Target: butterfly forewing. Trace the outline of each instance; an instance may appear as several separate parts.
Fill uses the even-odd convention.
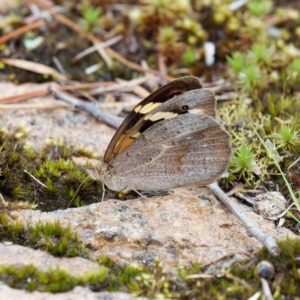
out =
[[[171,99],[150,111],[144,116],[134,125],[132,127],[123,138],[116,146],[114,152],[114,158],[118,155],[132,143],[137,138],[146,130],[154,124],[162,121],[168,119],[175,118],[179,115],[184,114],[205,114],[210,116],[215,117],[216,113],[214,93],[208,90],[200,89],[195,89],[197,90],[192,90]]]
[[[198,89],[202,87],[199,81],[196,77],[187,77],[185,78],[177,79],[166,85],[162,87],[147,97],[142,101],[130,112],[116,132],[111,141],[106,151],[104,158],[104,162],[109,163],[121,152],[120,149],[125,149],[127,147],[133,142],[135,138],[127,134],[133,126],[138,123],[140,119],[151,111],[167,101],[173,97],[183,94],[188,91]],[[120,143],[124,143],[123,144],[122,148],[120,148]],[[119,151],[117,151],[116,147],[119,147]]]

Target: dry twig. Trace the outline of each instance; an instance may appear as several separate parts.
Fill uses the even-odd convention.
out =
[[[264,295],[264,299],[267,300],[274,300],[274,299],[271,292],[270,287],[267,280],[263,278],[261,278],[261,282]]]
[[[219,186],[217,182],[215,182],[207,186],[221,201],[225,206],[229,208],[231,212],[235,215],[244,226],[247,230],[250,235],[254,237],[264,245],[272,256],[278,256],[281,251],[277,244],[275,239],[271,236],[264,234],[259,227],[250,220],[247,217],[238,207],[222,190]]]
[[[76,62],[86,56],[98,50],[99,49],[103,49],[107,47],[111,46],[123,39],[123,35],[119,35],[99,44],[95,44],[94,46],[90,47],[79,53],[72,59],[72,62]]]
[[[109,92],[124,91],[132,91],[137,86],[146,82],[147,82],[147,77],[145,76],[140,78],[129,80],[131,81],[121,81],[120,83],[116,83],[110,86],[106,87],[101,87],[91,90],[90,93],[91,95],[95,95]]]
[[[119,118],[104,111],[95,103],[89,103],[81,101],[69,95],[54,88],[50,87],[49,90],[52,94],[61,100],[66,102],[72,105],[77,108],[78,108],[87,112],[96,118],[100,121],[114,128],[118,128],[120,125],[122,120]]]

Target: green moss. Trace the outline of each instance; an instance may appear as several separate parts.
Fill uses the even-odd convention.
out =
[[[6,213],[1,213],[0,216],[0,237],[2,242],[5,241],[11,241],[14,243],[22,243],[26,241],[26,234],[25,230],[24,225],[23,223],[19,221],[13,222],[10,221]]]
[[[87,31],[93,31],[93,29],[95,29],[99,23],[99,18],[102,12],[102,8],[100,7],[94,7],[90,6],[85,9],[84,10],[82,15],[85,25]]]
[[[280,191],[287,196],[286,187],[282,182],[281,176],[274,161],[274,157],[271,157],[263,144],[258,138],[256,132],[259,134],[266,143],[267,147],[275,154],[275,159],[277,160],[284,172],[286,172],[288,167],[296,161],[300,154],[300,146],[299,133],[297,129],[300,125],[299,120],[299,116],[300,108],[297,101],[292,97],[270,93],[266,100],[265,107],[268,112],[267,115],[258,110],[253,109],[250,105],[236,101],[232,101],[232,103],[226,103],[220,110],[220,115],[232,137],[233,155],[228,169],[229,177],[222,180],[227,188],[239,182],[245,183],[247,187],[255,187],[259,185],[265,185],[266,182],[271,180],[278,184]],[[295,164],[294,169],[298,175],[300,171]]]
[[[43,249],[56,256],[65,256],[69,257],[80,256],[87,256],[87,248],[78,239],[77,233],[72,231],[70,226],[64,227],[58,221],[42,223],[38,223],[26,227],[23,222],[10,220],[6,213],[0,213],[0,242],[11,242],[22,245],[28,246],[35,249]]]
[[[274,265],[276,271],[276,275],[273,282],[273,287],[280,287],[280,292],[291,297],[300,296],[300,279],[299,275],[300,263],[299,256],[300,258],[300,239],[292,239],[287,237],[286,241],[278,241],[278,245],[281,249],[281,255],[275,258],[270,256],[265,248],[262,249],[259,254],[259,258],[262,260],[267,260]]]
[[[189,266],[179,265],[177,275],[166,272],[162,263],[158,258],[150,268],[137,264],[132,264],[125,266],[119,266],[110,259],[103,256],[98,257],[100,265],[98,270],[89,272],[81,277],[76,277],[58,268],[43,272],[39,271],[33,266],[19,267],[2,267],[0,271],[0,279],[12,287],[20,289],[46,291],[54,293],[67,291],[79,285],[88,287],[94,291],[121,291],[130,293],[134,296],[145,296],[152,299],[193,299],[247,299],[257,292],[262,292],[261,282],[256,272],[256,264],[262,260],[267,260],[275,266],[275,277],[267,280],[275,299],[295,299],[300,296],[299,273],[300,262],[298,258],[300,254],[300,239],[288,239],[278,243],[282,251],[281,255],[275,258],[270,256],[264,247],[260,252],[258,258],[247,264],[236,263],[226,270],[221,277],[208,276],[204,274],[205,269],[201,269],[198,263],[190,264]]]
[[[98,259],[98,261],[101,265],[111,268],[115,265],[113,261],[113,260],[110,259],[110,258],[103,255],[101,255]]]
[[[89,157],[94,157],[94,154],[81,148],[76,150],[75,153],[68,147],[56,140],[52,140],[44,147],[40,153],[35,152],[23,141],[16,138],[18,131],[14,131],[10,133],[4,130],[0,130],[0,184],[1,194],[8,203],[12,203],[20,201],[30,203],[42,210],[48,211],[89,204],[98,201],[102,195],[102,184],[90,178],[86,172],[71,161],[71,156],[83,154]]]
[[[0,271],[0,276],[1,280],[5,281],[8,285],[14,288],[21,289],[25,289],[29,291],[33,291],[35,290],[55,293],[67,291],[80,284],[80,280],[72,276],[66,272],[57,268],[58,269],[50,270],[47,272],[41,272],[36,269],[33,265],[31,265],[21,268],[11,267],[2,267]]]
[[[278,243],[283,252],[276,258],[270,257],[266,249],[261,250],[258,258],[250,264],[242,265],[237,263],[230,267],[220,278],[203,276],[204,272],[197,263],[187,266],[179,265],[177,277],[165,271],[162,263],[156,258],[152,267],[147,267],[136,264],[124,266],[119,266],[110,259],[103,256],[99,257],[100,266],[99,270],[90,272],[81,277],[75,277],[58,268],[44,272],[38,271],[34,266],[20,267],[2,267],[0,271],[0,279],[12,287],[21,289],[47,291],[55,293],[67,291],[78,285],[86,286],[95,291],[121,291],[128,292],[135,296],[144,296],[154,299],[174,298],[179,299],[247,299],[258,291],[262,292],[260,280],[255,271],[256,264],[261,260],[268,260],[275,266],[275,277],[269,281],[271,291],[276,294],[277,299],[292,299],[300,295],[298,270],[299,268],[300,240],[288,239]]]

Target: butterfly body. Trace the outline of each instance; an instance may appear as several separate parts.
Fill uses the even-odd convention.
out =
[[[107,151],[103,172],[105,184],[114,191],[131,190],[154,190],[167,189],[194,184],[206,185],[218,179],[226,170],[231,154],[230,139],[222,124],[216,118],[216,101],[213,93],[203,89],[195,77],[188,77],[185,79],[195,81],[194,88],[168,99],[163,102],[147,101],[147,98],[133,110],[130,120],[135,120],[129,127],[128,124],[123,125],[123,132],[117,132],[118,139],[113,139]],[[178,92],[175,88],[180,79],[167,85],[167,90],[172,92],[172,86]]]

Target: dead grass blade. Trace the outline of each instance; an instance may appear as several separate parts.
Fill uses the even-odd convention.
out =
[[[6,110],[17,110],[32,109],[51,110],[62,108],[68,108],[72,105],[60,103],[62,104],[59,104],[18,104],[0,104],[0,109],[1,111]]]
[[[118,61],[122,64],[134,70],[138,71],[142,73],[146,73],[147,72],[158,76],[164,78],[169,81],[171,81],[175,79],[174,77],[167,75],[162,75],[159,71],[148,68],[150,69],[145,70],[143,67],[136,63],[130,61],[112,49],[108,47],[109,48],[106,48],[107,53],[113,58]],[[76,24],[69,19],[62,15],[52,13],[53,17],[58,21],[63,24],[69,27],[80,34],[87,38],[95,45],[103,42],[102,41],[102,40],[96,37],[92,34],[87,32],[81,28]]]
[[[15,37],[25,33],[29,31],[40,27],[45,24],[45,22],[44,20],[40,20],[30,24],[26,25],[19,28],[1,37],[0,38],[0,44],[2,44],[6,42]]]
[[[59,73],[54,69],[48,66],[38,63],[35,62],[18,59],[13,59],[1,58],[0,61],[7,65],[8,65],[22,69],[40,74],[53,76],[54,77],[61,80],[67,80],[66,76],[63,75]]]
[[[5,104],[18,102],[33,98],[50,94],[48,88],[41,90],[12,96],[1,98],[0,99],[0,104]],[[82,84],[72,85],[57,87],[58,90],[66,91],[82,89],[93,88],[101,86],[109,86],[115,84],[114,82],[96,82],[94,83],[88,83]]]
[[[117,35],[111,39],[106,41],[99,44],[94,44],[94,46],[90,47],[79,53],[75,56],[72,60],[73,63],[94,52],[100,49],[103,49],[113,45],[123,39],[123,35]]]

